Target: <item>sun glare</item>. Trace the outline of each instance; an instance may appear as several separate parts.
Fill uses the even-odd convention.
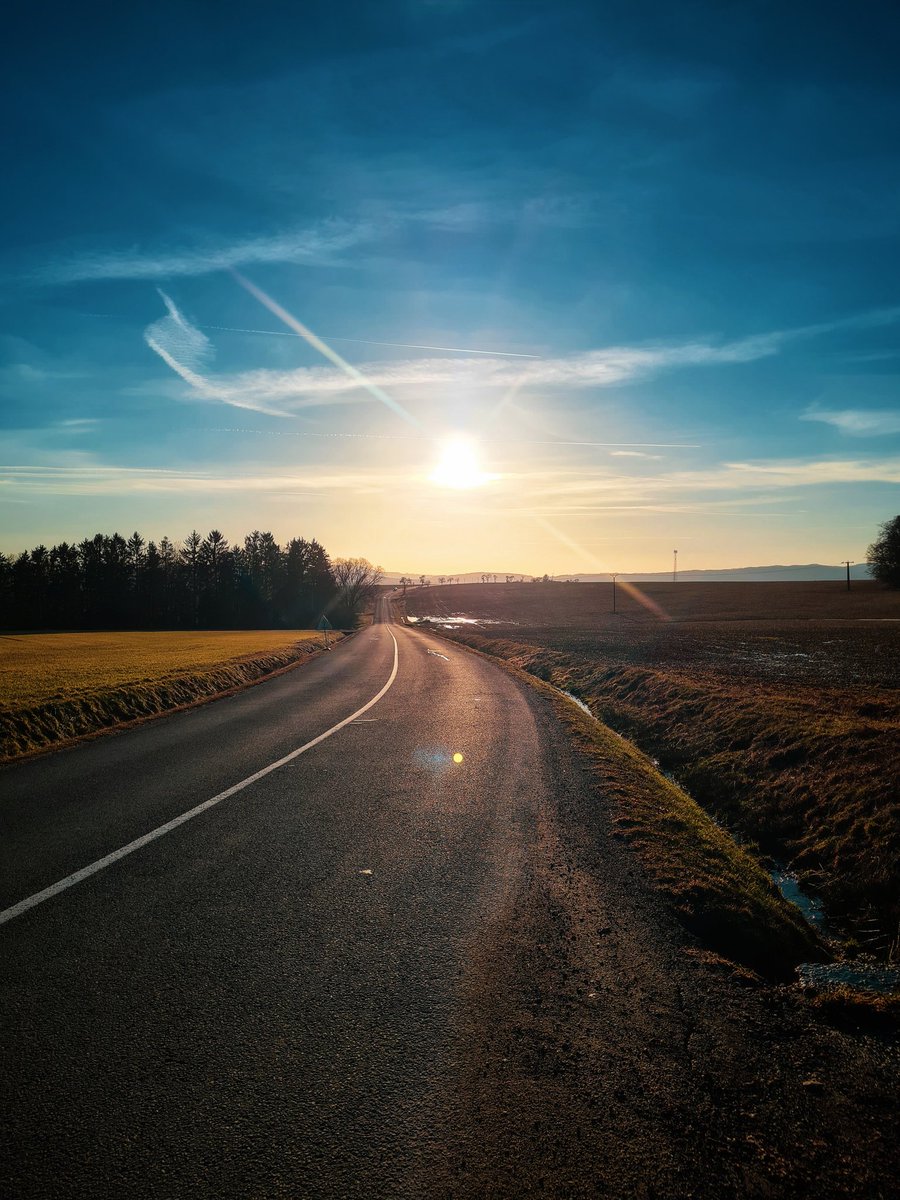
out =
[[[440,447],[438,460],[429,477],[431,482],[440,487],[456,489],[469,489],[481,486],[490,480],[490,476],[481,469],[478,447],[469,439],[461,437],[447,439]]]

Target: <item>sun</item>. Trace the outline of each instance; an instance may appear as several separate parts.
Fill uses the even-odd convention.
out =
[[[447,439],[440,445],[438,461],[429,476],[429,481],[440,487],[462,490],[475,488],[484,485],[492,478],[481,469],[480,456],[477,445],[470,439],[460,436],[456,436]]]

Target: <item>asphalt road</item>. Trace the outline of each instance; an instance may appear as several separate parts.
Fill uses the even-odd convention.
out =
[[[896,1052],[886,1042],[814,1027],[783,994],[753,988],[686,952],[685,936],[646,885],[544,699],[494,665],[434,636],[385,622],[378,623],[303,667],[231,697],[0,772],[0,910],[0,944],[3,1039],[0,1193],[5,1197],[161,1197],[702,1196],[890,1196]],[[364,708],[394,678],[378,702],[336,732],[189,819],[24,912],[15,906],[267,769]]]
[[[0,908],[12,906],[276,762],[363,706],[386,685],[398,657],[397,679],[377,704],[324,741],[200,815],[0,927],[6,1036],[4,1053],[7,1186],[14,1195],[362,1195],[406,1195],[424,1162],[441,1159],[444,1093],[460,1048],[456,990],[473,938],[502,899],[534,819],[542,772],[537,725],[518,687],[490,664],[420,634],[380,622],[308,665],[233,697],[21,765],[1,775]]]

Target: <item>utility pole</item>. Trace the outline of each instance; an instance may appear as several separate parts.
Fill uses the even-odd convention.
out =
[[[677,549],[673,551],[674,558],[673,559],[673,583],[677,581],[677,565],[678,553]]]
[[[846,588],[848,592],[851,590],[851,583],[850,568],[855,560],[841,560],[842,564],[846,566]]]
[[[610,573],[612,580],[612,611],[614,615],[617,611],[616,602],[616,582],[618,573]]]

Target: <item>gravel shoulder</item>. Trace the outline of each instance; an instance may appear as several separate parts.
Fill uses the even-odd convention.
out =
[[[531,690],[530,704],[545,733],[544,775],[551,783],[517,889],[474,949],[465,985],[470,1015],[471,1054],[453,1106],[465,1115],[465,1134],[444,1183],[447,1196],[516,1195],[682,1197],[760,1196],[885,1197],[898,1195],[897,1101],[900,1064],[896,1039],[870,1031],[837,1028],[824,1022],[795,987],[764,986],[757,978],[699,947],[674,919],[612,823],[609,805],[594,787],[589,760],[564,737],[547,698]]]

